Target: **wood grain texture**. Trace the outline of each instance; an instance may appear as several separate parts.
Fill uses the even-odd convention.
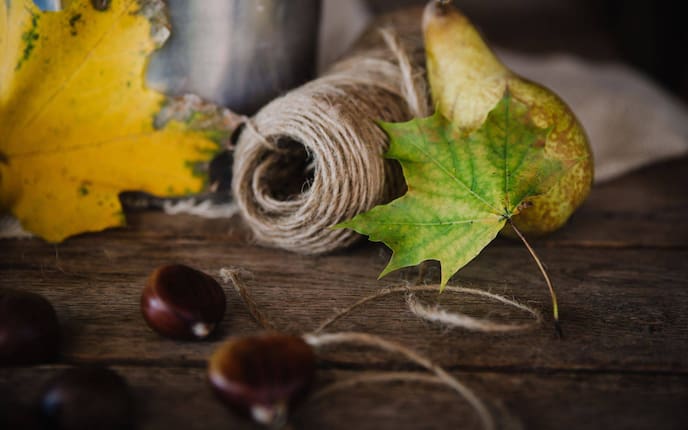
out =
[[[572,372],[545,374],[477,372],[454,372],[454,376],[466,383],[485,400],[500,428],[509,430],[537,428],[644,429],[649,421],[658,429],[684,429],[688,422],[688,411],[684,408],[688,397],[688,375],[583,374]],[[481,429],[476,415],[461,398],[443,386],[419,382],[387,382],[355,385],[323,396],[314,396],[294,411],[293,428],[334,429],[451,429]],[[123,375],[131,387],[137,401],[140,426],[148,430],[193,429],[260,428],[234,416],[216,401],[206,381],[205,369],[190,367],[159,367],[113,366],[114,370]],[[0,369],[0,387],[3,393],[24,404],[35,404],[45,383],[65,366],[43,366],[38,368]],[[320,370],[314,393],[332,383],[360,376],[361,372],[334,370]]]
[[[52,301],[69,334],[64,356],[70,362],[94,361],[163,360],[180,363],[185,360],[204,361],[224,335],[250,333],[258,329],[233,291],[228,290],[228,313],[214,342],[184,343],[159,339],[143,322],[139,308],[140,292],[150,271],[164,263],[181,262],[215,275],[223,265],[238,265],[254,274],[246,282],[254,298],[275,325],[286,331],[301,333],[311,331],[337,308],[344,307],[379,288],[400,283],[404,275],[413,280],[415,269],[379,282],[376,278],[388,255],[380,246],[364,246],[350,253],[321,257],[306,257],[254,247],[235,246],[229,243],[188,240],[168,240],[165,247],[158,241],[119,242],[100,239],[96,248],[91,239],[62,246],[57,264],[53,248],[29,241],[5,260],[13,269],[3,273],[0,287],[29,287]],[[541,253],[559,292],[566,342],[553,338],[549,324],[533,333],[505,335],[474,334],[460,330],[450,331],[422,322],[407,311],[402,295],[386,297],[357,310],[334,325],[330,330],[365,331],[394,338],[434,356],[442,365],[467,366],[658,370],[667,369],[688,371],[688,362],[677,357],[688,357],[688,342],[672,342],[688,334],[688,315],[684,314],[688,297],[688,286],[682,268],[688,260],[688,250],[591,249],[543,248]],[[549,303],[546,288],[526,251],[517,246],[491,247],[459,274],[451,283],[490,290],[529,303],[548,315]],[[427,293],[420,295],[428,303],[439,303],[450,309],[459,308],[471,315],[504,314],[504,320],[527,317],[482,299],[459,295]],[[386,362],[387,357],[376,352],[337,351],[325,355],[328,359],[352,366]],[[429,280],[438,280],[438,269],[430,267]],[[40,263],[27,264],[27,258]]]
[[[558,290],[566,339],[556,340],[549,323],[532,332],[506,335],[486,335],[442,328],[416,319],[405,307],[403,296],[388,296],[351,313],[327,330],[365,331],[399,341],[426,354],[448,368],[486,400],[503,428],[687,428],[688,386],[688,226],[681,219],[688,210],[688,158],[651,167],[595,188],[590,198],[562,231],[534,243]],[[145,325],[139,311],[139,297],[147,275],[158,265],[175,262],[188,264],[217,277],[220,267],[239,266],[251,273],[243,278],[256,302],[277,326],[294,333],[309,332],[336,309],[346,306],[384,286],[416,281],[417,269],[408,269],[376,281],[390,254],[384,246],[365,243],[332,255],[309,257],[254,246],[239,219],[211,220],[149,212],[130,213],[130,228],[76,237],[56,247],[37,240],[0,240],[0,286],[42,293],[54,304],[66,336],[59,365],[0,369],[0,394],[28,403],[48,377],[67,364],[99,363],[113,366],[129,379],[141,404],[142,429],[255,428],[234,418],[212,398],[204,378],[206,359],[222,340],[229,335],[254,333],[260,330],[229,285],[227,314],[217,333],[207,342],[178,342],[160,338]],[[294,419],[295,428],[427,429],[476,428],[477,421],[460,399],[443,387],[412,382],[358,386],[306,404]],[[550,315],[549,300],[543,281],[525,249],[518,243],[499,238],[454,278],[451,284],[479,288],[513,297]],[[419,371],[407,362],[373,349],[341,346],[320,351],[321,384],[374,371]],[[427,293],[419,295],[425,303],[437,303],[446,308],[512,322],[527,316],[474,296]],[[431,264],[426,281],[436,282],[439,269]]]

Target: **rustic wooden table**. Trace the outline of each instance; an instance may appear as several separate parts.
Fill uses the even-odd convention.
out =
[[[565,339],[556,339],[549,322],[529,333],[489,335],[446,329],[416,319],[406,308],[402,296],[389,296],[357,310],[329,329],[365,331],[399,341],[435,359],[472,388],[486,402],[502,428],[688,429],[688,206],[688,157],[650,167],[595,188],[589,199],[562,231],[534,243],[559,290]],[[253,273],[246,283],[259,306],[280,327],[293,332],[307,332],[333,312],[380,288],[417,275],[413,269],[376,281],[389,253],[382,245],[366,244],[333,255],[309,257],[253,246],[239,220],[210,220],[150,212],[130,214],[130,228],[80,236],[55,247],[38,240],[0,240],[0,285],[42,293],[55,305],[65,334],[64,352],[58,364],[0,369],[0,393],[19,402],[31,402],[46,379],[67,366],[95,363],[111,366],[126,377],[137,396],[142,429],[204,429],[255,428],[226,411],[213,397],[205,380],[206,358],[225,337],[260,330],[233,291],[228,286],[228,314],[213,340],[201,343],[168,341],[151,332],[140,317],[139,296],[147,275],[155,266],[172,262],[186,263],[215,275],[222,266],[240,266]],[[292,419],[294,429],[423,429],[480,428],[476,414],[453,392],[439,385],[407,382],[356,386],[307,401]],[[514,297],[549,314],[549,299],[543,281],[523,245],[499,238],[453,279],[452,284],[484,289]],[[399,358],[368,348],[335,347],[321,351],[318,387],[370,372],[421,370]],[[428,293],[422,299],[473,314],[512,319],[525,318],[492,302],[469,296]],[[430,269],[430,280],[438,273]]]

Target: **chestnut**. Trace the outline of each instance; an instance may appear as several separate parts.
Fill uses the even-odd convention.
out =
[[[24,291],[5,289],[0,289],[0,365],[27,365],[54,361],[59,356],[60,342],[60,328],[56,313],[49,301],[40,295]]]
[[[301,337],[270,333],[256,336],[232,338],[223,344],[214,352],[209,361],[208,374],[209,381],[216,395],[237,414],[248,417],[261,424],[274,427],[278,427],[286,423],[288,412],[302,400],[313,382],[316,366],[316,357],[314,351]]]
[[[208,336],[222,319],[225,311],[226,301],[224,291],[217,281],[209,275],[187,266],[178,264],[160,266],[149,276],[141,297],[141,308],[144,319],[152,329],[162,335],[175,339],[202,339]]]
[[[134,428],[135,422],[135,412],[134,401],[127,383],[124,378],[114,371],[103,367],[82,367],[67,369],[48,382],[41,396],[38,407],[40,417],[46,429],[65,430],[89,430],[93,429],[106,430],[121,430]]]

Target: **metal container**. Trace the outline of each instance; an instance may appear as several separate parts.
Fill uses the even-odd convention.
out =
[[[279,94],[310,79],[315,70],[320,11],[320,0],[167,0],[172,28],[172,34],[164,46],[152,56],[147,73],[148,84],[154,88],[172,95],[193,93],[243,114],[251,114]]]

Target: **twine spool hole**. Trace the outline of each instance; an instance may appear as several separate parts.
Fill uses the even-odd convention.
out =
[[[278,202],[287,202],[300,199],[300,195],[308,192],[314,180],[314,161],[312,157],[301,143],[288,139],[280,139],[276,145],[278,150],[266,155],[265,165],[262,176],[255,179],[258,184],[259,189],[263,190],[266,197]]]

